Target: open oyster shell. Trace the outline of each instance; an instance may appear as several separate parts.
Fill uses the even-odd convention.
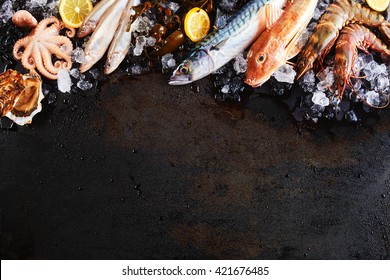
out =
[[[0,74],[0,116],[3,117],[5,116],[9,118],[19,125],[29,124],[32,122],[32,118],[42,109],[41,102],[44,97],[42,90],[42,81],[39,75],[34,71],[30,71],[30,73],[23,75],[14,70],[8,70],[5,72]]]

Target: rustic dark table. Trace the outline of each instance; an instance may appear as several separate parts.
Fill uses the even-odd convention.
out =
[[[168,87],[166,76],[154,74],[132,78],[122,74],[115,74],[97,91],[58,95],[55,105],[45,104],[43,112],[36,116],[32,125],[19,128],[15,131],[0,130],[0,253],[2,258],[41,259],[306,259],[388,259],[390,255],[390,151],[390,110],[382,110],[377,119],[368,120],[369,125],[359,126],[337,124],[330,130],[318,129],[300,134],[287,111],[278,100],[266,96],[252,95],[244,109],[216,103],[211,94],[212,82],[206,79],[198,83],[199,92],[195,92],[196,86]]]

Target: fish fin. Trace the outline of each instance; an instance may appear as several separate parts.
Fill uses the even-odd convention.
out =
[[[226,43],[228,39],[225,39],[223,40],[217,44],[211,47],[211,50],[218,50],[223,47]]]
[[[265,23],[266,30],[270,30],[279,18],[283,12],[284,11],[280,8],[272,4],[266,4],[264,8],[265,10],[265,15],[266,25]]]
[[[291,61],[286,61],[286,64],[290,65],[294,67],[296,67],[296,63],[290,62]]]
[[[311,19],[310,17],[310,20],[309,20],[304,24],[302,26],[296,33],[286,46],[287,54],[287,59],[290,59],[294,57],[301,51],[302,47],[303,46],[299,46],[297,43],[299,39],[303,33]]]
[[[295,44],[292,48],[290,52],[288,53],[287,60],[294,58],[295,56],[299,54],[303,47],[303,46],[298,45],[300,44],[295,43]]]

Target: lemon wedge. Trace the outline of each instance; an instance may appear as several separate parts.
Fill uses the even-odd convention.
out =
[[[386,10],[389,5],[390,1],[390,0],[366,0],[367,4],[374,10],[380,12],[382,12]]]
[[[208,15],[206,11],[200,8],[192,8],[186,15],[184,21],[184,29],[186,34],[189,38],[190,40],[194,42],[198,42],[202,40],[207,34],[210,28],[210,20]]]
[[[69,27],[78,28],[81,26],[83,21],[88,14],[92,9],[93,7],[91,0],[61,0],[60,3],[59,8],[59,12],[63,22]]]

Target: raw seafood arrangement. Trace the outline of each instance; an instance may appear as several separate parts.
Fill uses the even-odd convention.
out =
[[[203,0],[153,0],[149,1],[131,0],[63,0],[59,1],[41,0],[30,0],[26,1],[6,0],[0,7],[0,26],[1,38],[0,65],[4,65],[0,79],[0,115],[8,117],[20,125],[31,123],[32,117],[41,110],[41,101],[45,95],[49,103],[59,94],[77,93],[92,89],[108,75],[115,71],[122,71],[132,75],[146,74],[152,71],[159,71],[172,76],[166,81],[173,86],[188,84],[210,75],[215,79],[215,98],[220,101],[232,100],[237,103],[250,94],[263,94],[276,95],[287,104],[296,120],[317,122],[321,119],[346,120],[356,122],[364,113],[387,107],[390,96],[389,65],[390,52],[387,47],[390,40],[390,24],[386,19],[389,0],[358,1],[354,0],[302,0],[298,1],[284,0],[219,1]]]

